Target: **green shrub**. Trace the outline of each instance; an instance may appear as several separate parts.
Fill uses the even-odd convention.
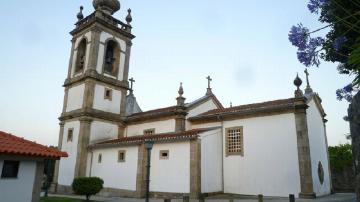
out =
[[[102,179],[97,177],[81,177],[73,179],[72,188],[76,195],[84,195],[86,196],[86,200],[89,201],[91,195],[94,195],[101,191],[101,190],[103,187],[103,183],[104,183]]]
[[[337,170],[335,171],[341,172],[345,167],[349,167],[353,165],[352,153],[352,149],[350,144],[339,144],[341,145],[331,147],[330,145],[329,149],[329,153],[330,163],[331,168]]]

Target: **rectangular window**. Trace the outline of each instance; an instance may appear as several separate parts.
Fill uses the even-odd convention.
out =
[[[155,128],[151,128],[153,129],[147,129],[143,131],[143,134],[146,135],[151,135],[155,134]]]
[[[73,128],[69,128],[68,131],[67,138],[67,142],[72,142],[73,140]]]
[[[119,150],[118,153],[118,162],[125,162],[125,155],[127,153],[123,150]]]
[[[160,150],[160,159],[164,159],[162,160],[166,159],[169,159],[169,150]]]
[[[111,101],[112,99],[112,89],[106,88],[105,87],[104,95],[104,99],[106,99]]]
[[[239,155],[243,156],[244,155],[243,138],[243,127],[241,126],[242,127],[227,128],[226,131],[226,156],[235,155]]]
[[[20,162],[19,161],[15,161],[5,160],[3,164],[1,176],[1,178],[17,178],[18,175],[19,165]]]
[[[102,156],[101,152],[98,156],[98,163],[101,163],[102,161]]]

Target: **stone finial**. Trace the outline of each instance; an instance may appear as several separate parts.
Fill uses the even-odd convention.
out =
[[[298,73],[294,81],[294,85],[298,88],[295,90],[295,97],[302,97],[303,95],[303,93],[301,89],[300,88],[301,84],[302,86],[302,80],[299,78]]]
[[[208,80],[208,86],[207,90],[206,95],[208,95],[212,94],[211,87],[211,83],[212,79],[209,75],[208,77],[205,78]]]
[[[130,83],[130,94],[133,94],[133,84],[135,81],[133,77],[129,79]]]
[[[80,10],[78,14],[77,13],[77,17],[78,21],[82,20],[84,17],[83,12],[82,14],[83,8],[83,6],[80,6]]]
[[[309,94],[313,93],[313,91],[311,87],[310,88],[309,77],[309,73],[306,67],[304,72],[306,76],[307,85],[305,89],[305,94]]]
[[[131,10],[130,8],[126,11],[128,11],[128,15],[126,17],[126,21],[129,26],[132,21]]]
[[[111,15],[120,10],[120,2],[117,0],[93,0],[93,5],[95,9],[95,10],[99,10],[109,15]]]
[[[180,86],[178,92],[179,96],[175,99],[177,99],[177,106],[184,106],[185,104],[185,98],[183,96],[184,92],[182,84],[182,83],[181,81]]]

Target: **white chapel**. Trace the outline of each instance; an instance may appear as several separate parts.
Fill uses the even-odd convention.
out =
[[[146,180],[147,151],[144,144],[147,140],[153,142],[150,159],[150,195],[157,197],[168,196],[172,197],[187,196],[192,198],[220,193],[245,195],[286,196],[292,194],[301,198],[312,198],[330,193],[331,187],[327,146],[325,113],[319,95],[311,89],[306,71],[307,84],[304,93],[301,87],[302,82],[298,75],[294,81],[295,94],[283,99],[224,108],[212,91],[210,84],[212,78],[208,77],[209,85],[204,95],[191,102],[186,101],[182,84],[179,88],[178,94],[173,106],[147,111],[142,111],[135,98],[132,86],[134,80],[128,78],[130,54],[133,41],[131,9],[123,22],[113,17],[114,13],[120,9],[120,2],[116,0],[93,0],[94,12],[84,18],[81,7],[75,27],[70,33],[73,38],[68,72],[64,85],[65,91],[63,108],[60,118],[59,149],[68,153],[70,157],[61,159],[57,164],[55,172],[55,188],[58,193],[71,193],[71,185],[74,177],[95,176],[104,179],[104,188],[100,194],[108,196],[144,197]]]

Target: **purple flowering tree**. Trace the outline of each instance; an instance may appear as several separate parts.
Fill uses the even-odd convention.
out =
[[[307,67],[320,65],[321,60],[333,62],[337,62],[339,73],[344,74],[352,74],[356,76],[354,81],[342,88],[336,91],[336,95],[339,100],[343,100],[344,99],[351,102],[353,95],[359,91],[360,79],[360,0],[345,1],[343,0],[309,0],[307,7],[311,13],[319,15],[319,21],[325,24],[324,27],[311,31],[300,23],[295,26],[291,27],[288,37],[291,44],[297,48],[297,57],[300,63],[301,63]],[[327,29],[329,30],[325,37],[320,37],[315,35],[319,30]]]

